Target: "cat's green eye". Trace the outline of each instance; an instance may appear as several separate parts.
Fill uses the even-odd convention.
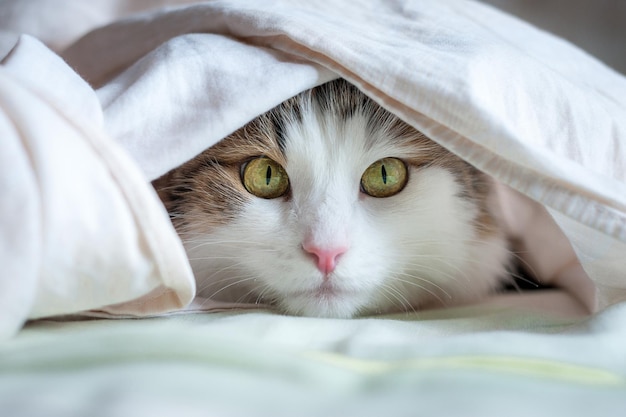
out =
[[[361,178],[361,187],[363,192],[373,197],[382,198],[389,197],[398,193],[403,189],[407,182],[408,178],[408,174],[406,166],[402,160],[395,158],[383,158],[373,163],[366,169]]]
[[[281,165],[269,158],[265,157],[259,157],[250,161],[245,165],[242,176],[244,186],[248,192],[258,197],[266,199],[271,199],[279,197],[285,194],[289,187],[289,180],[286,172]]]

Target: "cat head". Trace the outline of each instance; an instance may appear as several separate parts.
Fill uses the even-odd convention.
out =
[[[477,299],[496,286],[504,272],[508,252],[491,205],[490,179],[372,101],[360,91],[343,80],[336,80],[298,95],[261,116],[194,159],[154,182],[184,243],[198,283],[199,294],[217,299],[270,303],[291,314],[338,317],[411,309]]]

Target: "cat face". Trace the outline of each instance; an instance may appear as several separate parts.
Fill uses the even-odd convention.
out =
[[[375,104],[347,82],[339,79],[296,96],[252,122],[207,151],[154,182],[184,243],[202,295],[224,300],[272,303],[287,313],[314,316],[343,317],[393,311],[407,311],[435,305],[446,305],[480,298],[498,285],[505,272],[508,252],[491,203],[491,186],[487,177]]]

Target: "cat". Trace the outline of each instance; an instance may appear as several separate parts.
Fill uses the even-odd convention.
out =
[[[507,280],[511,255],[506,237],[499,223],[492,179],[390,113],[343,79],[337,79],[299,94],[267,112],[191,160],[155,181],[154,185],[184,243],[197,282],[198,294],[220,300],[270,304],[286,314],[342,318],[453,305],[475,301],[500,288]]]

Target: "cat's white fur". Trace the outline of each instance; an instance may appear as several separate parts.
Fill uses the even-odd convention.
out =
[[[311,106],[302,115],[302,121],[287,121],[284,132],[287,163],[284,167],[290,178],[291,198],[262,199],[254,198],[248,202],[236,220],[186,244],[187,251],[198,280],[198,291],[204,296],[239,301],[274,302],[287,313],[326,317],[352,317],[356,315],[398,311],[412,311],[420,307],[457,304],[477,299],[494,289],[505,274],[505,264],[509,255],[503,235],[496,233],[480,238],[474,223],[478,208],[469,200],[459,196],[459,186],[452,173],[441,167],[409,168],[409,180],[402,192],[387,198],[374,198],[360,192],[360,178],[370,164],[384,157],[402,158],[407,150],[384,137],[368,139],[365,116],[358,113],[346,121]],[[336,269],[327,277],[317,268],[314,257],[301,247],[306,238],[321,246],[346,245],[349,249],[338,258]]]

